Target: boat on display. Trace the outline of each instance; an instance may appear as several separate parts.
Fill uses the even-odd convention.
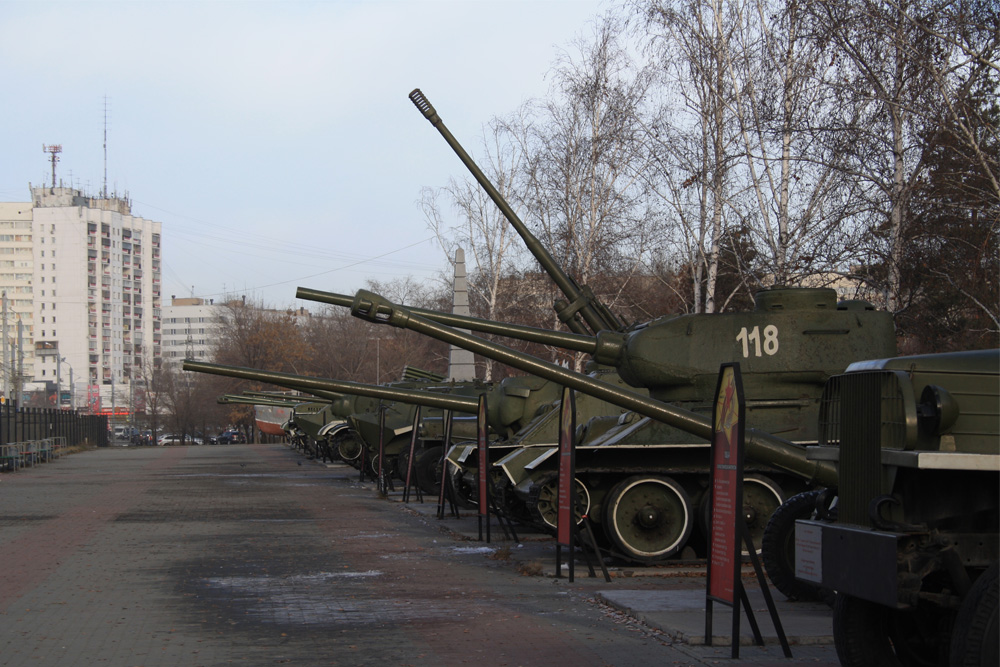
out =
[[[285,434],[284,426],[288,421],[292,413],[292,408],[267,405],[255,405],[255,418],[256,426],[262,434],[281,436]]]

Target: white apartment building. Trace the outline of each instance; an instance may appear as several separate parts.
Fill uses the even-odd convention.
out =
[[[86,196],[79,190],[63,187],[31,187],[31,203],[0,203],[0,290],[7,295],[8,342],[16,343],[18,320],[21,324],[23,361],[10,358],[1,375],[7,392],[16,384],[10,379],[21,367],[24,391],[43,389],[50,391],[58,384],[65,392],[73,378],[72,403],[77,407],[88,405],[103,412],[126,410],[135,381],[160,360],[161,223],[133,216],[128,198]]]
[[[163,364],[178,367],[184,359],[195,359],[201,361],[210,361],[221,329],[226,307],[201,298],[178,298],[172,295],[170,305],[163,307],[161,321],[162,344],[161,353]]]

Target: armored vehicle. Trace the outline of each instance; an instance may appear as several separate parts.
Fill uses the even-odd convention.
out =
[[[495,437],[507,437],[520,430],[559,396],[561,386],[535,377],[513,377],[493,385],[475,382],[461,383],[425,383],[417,388],[410,386],[379,386],[207,363],[187,360],[183,363],[184,370],[209,373],[275,384],[335,399],[326,407],[338,424],[330,430],[317,430],[320,437],[334,438],[342,457],[349,462],[358,458],[361,447],[376,448],[381,427],[378,413],[380,400],[387,411],[384,443],[395,443],[385,449],[390,456],[398,456],[406,451],[402,443],[409,443],[413,419],[412,406],[421,405],[430,408],[422,419],[418,436],[422,449],[414,463],[419,482],[428,492],[435,492],[440,479],[438,463],[442,453],[443,430],[440,409],[474,414],[478,406],[478,394],[489,394],[488,426]],[[475,437],[475,423],[458,418],[459,427],[455,437]]]
[[[591,506],[583,513],[602,526],[609,540],[628,558],[649,563],[680,552],[703,512],[708,475],[711,400],[719,365],[734,358],[740,361],[748,400],[748,470],[768,479],[767,489],[775,489],[771,509],[781,502],[780,484],[799,485],[803,480],[828,484],[837,481],[833,464],[806,460],[805,445],[815,443],[819,399],[824,381],[870,350],[895,350],[889,316],[853,302],[839,307],[831,290],[772,290],[758,295],[755,312],[664,318],[627,333],[602,332],[596,339],[593,355],[597,361],[612,361],[627,383],[648,388],[651,399],[445,327],[363,290],[357,294],[351,313],[363,319],[418,331],[632,410],[649,419],[642,428],[676,430],[678,436],[664,434],[637,444],[628,457],[612,447],[578,455],[578,482],[586,487]],[[622,432],[639,427],[622,422]]]

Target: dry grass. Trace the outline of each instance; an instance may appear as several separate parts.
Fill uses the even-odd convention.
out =
[[[511,558],[511,546],[506,544],[499,547],[489,554],[488,558],[492,560],[503,561],[509,561]]]
[[[544,569],[543,562],[536,560],[521,563],[518,568],[521,575],[524,576],[540,576]]]

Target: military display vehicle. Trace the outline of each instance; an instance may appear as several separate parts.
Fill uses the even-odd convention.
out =
[[[769,290],[758,294],[755,312],[664,318],[626,333],[602,332],[596,337],[593,355],[598,362],[612,363],[630,385],[647,388],[653,400],[633,391],[621,389],[438,324],[363,290],[357,294],[351,313],[366,320],[414,330],[610,402],[650,419],[641,428],[654,430],[669,429],[696,437],[664,435],[635,444],[631,457],[612,447],[577,452],[578,483],[585,485],[591,505],[584,513],[600,526],[621,556],[646,563],[666,558],[682,549],[704,512],[708,475],[711,399],[720,364],[735,358],[741,362],[748,412],[747,471],[767,480],[767,490],[809,481],[824,484],[836,483],[836,466],[805,459],[805,445],[817,442],[816,423],[823,382],[869,351],[896,351],[889,317],[857,302],[838,306],[832,290]],[[620,424],[623,431],[640,428],[635,424]],[[771,501],[772,509],[783,500],[783,494]]]
[[[835,512],[823,511],[820,518],[795,522],[796,572],[802,580],[838,591],[834,611],[834,634],[838,655],[844,667],[872,667],[888,665],[996,666],[1000,655],[1000,434],[1000,349],[881,359],[853,364],[842,374],[830,379],[822,397],[819,444],[806,450],[810,460],[836,463],[840,471]]]
[[[395,439],[397,450],[385,449],[396,457],[408,450],[401,443],[409,443],[413,419],[412,406],[421,405],[431,409],[422,418],[418,437],[423,449],[414,463],[421,486],[430,485],[427,492],[436,492],[440,478],[438,462],[443,452],[443,426],[440,414],[434,409],[473,414],[478,410],[478,394],[485,393],[489,396],[488,426],[494,437],[508,437],[521,429],[556,400],[562,390],[560,386],[539,378],[529,377],[508,378],[494,385],[476,382],[462,383],[426,383],[417,389],[400,386],[380,386],[257,370],[188,360],[183,363],[184,370],[214,374],[269,383],[335,399],[328,407],[332,415],[345,422],[326,433],[326,437],[343,438],[338,441],[342,457],[349,462],[357,458],[349,453],[344,457],[346,441],[359,448],[365,446],[377,448],[380,425],[378,419],[379,400],[385,406],[395,406],[387,414],[385,443]],[[454,437],[475,438],[476,429],[474,420],[457,418]],[[406,468],[397,465],[400,472]]]
[[[219,398],[217,402],[227,404],[266,405],[293,408],[288,420],[283,426],[286,437],[295,449],[299,450],[311,458],[333,461],[338,458],[337,454],[330,446],[325,434],[335,425],[344,422],[333,411],[331,405],[334,399],[331,397],[324,399],[297,397],[254,396],[252,392],[241,396],[226,395]]]
[[[524,241],[530,251],[566,297],[554,305],[561,321],[576,333],[592,332],[598,336],[595,348],[586,350],[597,364],[611,366],[630,386],[647,388],[654,397],[698,411],[709,411],[717,370],[721,361],[741,360],[751,406],[750,424],[796,442],[814,442],[816,406],[824,380],[857,359],[896,354],[891,318],[862,302],[837,303],[833,290],[775,289],[757,293],[753,313],[662,318],[645,325],[626,327],[587,288],[578,286],[557,264],[452,135],[419,88],[408,96],[424,117],[435,127]],[[694,494],[696,506],[704,495],[705,481],[693,482],[708,463],[702,450],[708,445],[677,429],[625,416],[622,424],[608,426],[608,417],[591,419],[583,429],[577,461],[578,471],[603,471],[596,493],[603,496],[614,471],[635,473],[636,494],[645,491],[662,495]],[[517,495],[535,504],[548,497],[555,466],[553,446],[540,453],[526,450],[514,451],[500,462]],[[787,496],[803,488],[795,477],[778,479],[762,470],[747,476],[745,515],[758,544],[769,516]],[[612,541],[627,555],[637,560],[655,560],[675,553],[683,538],[669,549],[652,551],[640,546],[642,529],[625,536],[612,527]],[[662,480],[641,478],[646,473],[684,474],[687,483],[664,488]],[[649,460],[650,448],[669,443],[673,451],[669,459]],[[705,511],[696,512],[703,523]],[[566,348],[585,351],[570,344]]]

